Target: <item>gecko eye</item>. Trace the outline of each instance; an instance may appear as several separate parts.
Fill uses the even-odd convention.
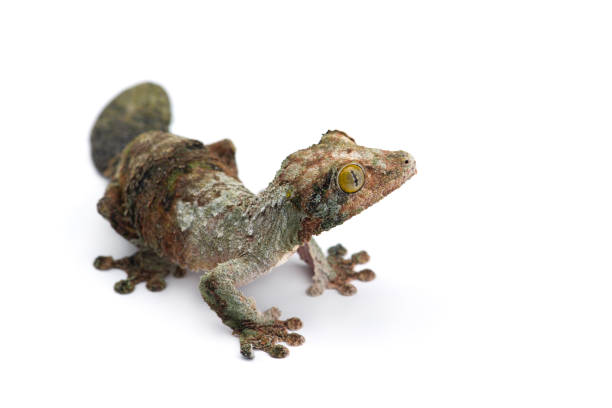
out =
[[[355,163],[345,165],[338,174],[337,181],[338,185],[344,192],[349,193],[354,193],[358,191],[363,187],[365,180],[365,173],[362,167]]]

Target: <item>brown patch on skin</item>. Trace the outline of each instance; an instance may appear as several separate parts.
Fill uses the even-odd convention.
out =
[[[309,265],[310,269],[314,267],[314,264],[313,259],[308,249],[308,245],[303,245],[299,247],[297,251],[300,258]]]
[[[313,218],[307,217],[302,221],[301,228],[299,233],[298,238],[301,242],[306,242],[319,230],[322,220],[317,218]]]
[[[218,157],[227,166],[228,174],[237,179],[238,179],[238,171],[237,166],[235,160],[235,155],[236,149],[233,143],[229,139],[225,139],[218,142],[208,145],[207,146],[210,151]]]
[[[97,209],[99,213],[111,223],[111,225],[120,235],[129,240],[133,240],[138,239],[138,235],[136,231],[132,226],[130,219],[123,214],[121,202],[121,190],[117,183],[111,183],[108,187],[105,196],[100,199],[97,204]]]

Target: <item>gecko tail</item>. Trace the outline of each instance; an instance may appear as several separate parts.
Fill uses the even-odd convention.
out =
[[[139,84],[127,89],[114,98],[103,110],[98,117],[90,134],[92,156],[95,167],[103,176],[110,177],[118,156],[128,143],[142,133],[147,131],[158,130],[167,132],[171,118],[169,98],[163,88],[150,82]]]

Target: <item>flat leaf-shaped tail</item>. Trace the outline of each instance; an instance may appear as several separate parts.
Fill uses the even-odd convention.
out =
[[[167,131],[171,120],[170,104],[168,96],[162,87],[152,83],[142,83],[124,91],[113,99],[103,110],[98,117],[92,130],[90,136],[92,151],[92,156],[95,166],[100,173],[110,178],[114,160],[130,141],[143,132],[154,130]]]

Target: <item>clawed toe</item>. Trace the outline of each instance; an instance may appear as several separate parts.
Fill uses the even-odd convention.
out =
[[[165,280],[163,278],[157,277],[153,277],[147,281],[146,286],[148,290],[155,292],[160,291],[166,288],[167,284]]]
[[[282,321],[281,321],[285,326],[287,328],[290,330],[297,330],[301,329],[303,325],[300,319],[295,317]]]
[[[358,272],[357,275],[357,279],[361,281],[367,282],[373,280],[376,276],[376,274],[370,269],[365,269],[363,270]]]
[[[284,358],[289,355],[289,349],[286,347],[282,345],[276,345],[267,351],[270,356],[274,358]]]
[[[305,342],[305,338],[301,335],[297,333],[291,333],[287,335],[287,337],[283,339],[286,343],[292,346],[297,346],[301,345]]]
[[[355,265],[360,264],[364,264],[368,262],[369,262],[370,258],[367,252],[363,251],[361,251],[356,253],[351,256],[351,262]]]
[[[272,307],[268,309],[263,313],[265,317],[271,320],[277,320],[279,319],[281,315],[281,311],[276,307]]]
[[[307,294],[311,296],[319,296],[323,294],[327,286],[328,281],[324,279],[320,279],[315,278],[312,285],[307,289]]]
[[[357,288],[353,285],[349,283],[344,283],[346,284],[340,285],[335,287],[339,293],[345,296],[349,296],[353,295],[357,293]]]
[[[113,268],[113,265],[114,261],[112,257],[106,256],[99,256],[94,260],[93,264],[96,269],[103,270],[108,270]]]
[[[115,291],[120,294],[128,294],[134,291],[135,286],[133,282],[129,280],[122,280],[115,283],[114,288]]]

